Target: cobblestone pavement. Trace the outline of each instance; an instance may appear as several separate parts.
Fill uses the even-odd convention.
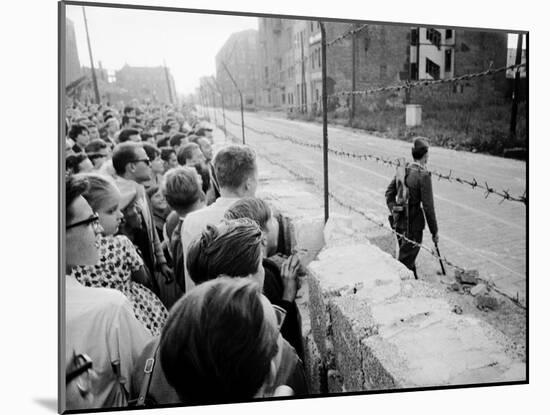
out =
[[[440,249],[442,255],[454,264],[467,269],[477,269],[482,277],[493,281],[500,291],[524,304],[526,291],[526,252],[527,207],[521,203],[503,200],[495,195],[489,195],[486,199],[483,191],[459,184],[433,178],[433,183],[436,213],[440,230]],[[387,220],[384,192],[394,174],[394,168],[371,160],[360,160],[329,155],[329,188],[336,196],[381,221]],[[474,178],[481,183],[486,182],[496,190],[508,190],[511,195],[521,196],[526,188],[526,162],[434,147],[430,151],[428,168],[446,174],[451,170],[453,175],[469,180]],[[284,165],[289,169],[322,185],[323,181],[323,152],[245,129],[246,142],[255,148],[259,154]],[[403,157],[410,160],[410,143],[398,140],[385,139],[347,128],[328,126],[329,147],[359,154],[369,153],[388,158]],[[263,114],[245,113],[245,125],[257,129],[315,144],[322,143],[322,125],[285,119]],[[437,272],[440,268],[438,261],[427,252],[422,250],[417,261],[422,279],[439,280]],[[227,131],[241,139],[240,113],[226,110],[226,117],[239,125],[226,121]],[[423,244],[431,248],[432,244],[430,234],[426,228]],[[221,110],[217,113],[218,123],[222,123]],[[335,202],[331,202],[331,212],[338,207]]]

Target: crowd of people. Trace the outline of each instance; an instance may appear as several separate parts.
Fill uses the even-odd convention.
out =
[[[66,264],[65,290],[66,410],[116,407],[237,402],[265,397],[309,394],[304,371],[300,315],[295,300],[299,285],[300,260],[296,255],[283,256],[279,253],[280,215],[264,200],[257,197],[258,167],[254,150],[245,145],[224,144],[214,152],[212,126],[198,118],[192,107],[133,101],[114,105],[83,104],[74,100],[66,111],[66,187],[65,242]]]

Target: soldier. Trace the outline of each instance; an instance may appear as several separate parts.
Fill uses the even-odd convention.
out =
[[[391,214],[392,227],[399,233],[421,245],[423,234],[423,230],[427,221],[434,245],[438,243],[438,227],[434,208],[431,175],[426,169],[428,158],[428,148],[427,139],[417,136],[413,141],[412,155],[414,162],[406,165],[404,179],[405,189],[400,188],[400,181],[395,176],[385,192],[386,202]],[[415,263],[420,248],[398,235],[399,253],[398,260],[413,272],[418,280]],[[402,206],[399,206],[398,196],[403,195],[403,190],[405,195]]]

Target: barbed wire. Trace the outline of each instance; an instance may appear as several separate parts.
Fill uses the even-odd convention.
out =
[[[425,251],[433,257],[450,267],[461,272],[466,272],[466,269],[449,261],[446,257],[437,254],[436,250],[408,238],[403,234],[397,231],[386,224],[368,214],[368,213],[350,204],[343,201],[329,190],[328,194],[330,198],[344,208],[361,216],[378,227],[390,232],[397,237],[401,238],[414,246],[419,248]],[[267,160],[268,162],[281,168],[288,172],[297,179],[305,182],[313,186],[320,191],[324,193],[324,188],[312,177],[306,176],[294,170],[287,165],[277,161],[261,151],[261,157]],[[519,294],[516,294],[516,298],[513,298],[508,294],[492,284],[492,289],[500,294],[512,299],[518,306],[524,307],[519,300]],[[233,134],[228,132],[234,142],[239,139]]]
[[[413,82],[407,81],[403,84],[391,86],[375,88],[365,90],[349,91],[341,91],[328,96],[354,95],[367,95],[381,92],[396,91],[403,89],[408,89],[423,86],[430,86],[448,83],[455,83],[469,80],[485,76],[493,75],[497,73],[504,72],[508,70],[517,70],[527,65],[524,63],[494,69],[489,69],[481,72],[469,74],[451,78],[432,80],[424,80]]]
[[[346,91],[342,91],[327,95],[328,99],[353,95],[362,96],[383,92],[398,91],[420,87],[433,86],[463,82],[469,80],[492,75],[509,70],[519,70],[527,65],[524,63],[488,70],[476,73],[468,74],[452,78],[433,80],[423,80],[414,82],[406,81],[402,84],[390,86],[372,88],[366,90]],[[282,108],[287,111],[296,109],[302,112],[307,112],[314,103],[319,109],[323,106],[321,101],[313,101],[309,104],[285,105]],[[288,71],[288,68],[284,70],[281,70],[280,73]],[[304,60],[307,60],[307,55]]]
[[[326,43],[326,48],[332,47],[335,43],[339,42],[344,39],[362,31],[363,30],[368,27],[368,24],[363,24],[363,25],[359,27],[348,31],[336,38]]]
[[[353,29],[348,31],[336,38],[327,43],[326,46],[328,48],[348,37],[360,32],[365,29],[369,25],[365,24],[360,27],[355,29]],[[289,69],[294,69],[298,65],[304,64],[314,55],[306,55],[302,58],[300,58],[293,63],[289,65],[285,68],[277,71],[279,74],[288,72]]]
[[[505,200],[519,202],[527,206],[527,195],[526,191],[520,196],[512,196],[508,190],[497,190],[485,181],[481,182],[474,177],[470,180],[458,176],[454,176],[452,170],[447,174],[443,174],[436,170],[432,170],[426,169],[427,172],[440,180],[447,180],[452,183],[458,183],[476,189],[482,190],[486,199],[492,194],[502,198],[501,203]],[[329,147],[328,150],[329,154],[357,160],[371,160],[393,168],[401,165],[399,159],[381,156],[374,154],[365,153],[359,154],[343,150],[339,150]],[[268,135],[277,139],[287,141],[300,146],[310,148],[317,150],[323,150],[322,144],[312,143],[297,139],[293,137],[280,135],[267,131],[261,130],[245,125],[246,129],[261,135]],[[227,121],[237,126],[241,125],[226,116]]]
[[[437,254],[435,250],[413,240],[407,237],[403,234],[393,229],[384,223],[374,218],[366,212],[353,206],[343,201],[332,192],[328,191],[329,197],[343,207],[360,215],[375,225],[392,233],[396,236],[419,248],[424,250],[437,259],[441,261],[450,267],[461,271],[465,271],[465,269],[451,262],[444,257]],[[273,159],[264,153],[261,153],[261,157],[265,158],[269,162],[286,170],[296,178],[311,184],[319,190],[323,191],[322,187],[314,178],[300,174],[289,167],[288,166]]]

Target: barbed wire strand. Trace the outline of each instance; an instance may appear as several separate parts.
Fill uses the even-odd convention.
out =
[[[425,251],[433,257],[454,269],[461,272],[466,272],[466,269],[453,263],[443,256],[438,255],[435,249],[426,246],[408,238],[403,234],[393,229],[384,223],[374,218],[363,210],[359,209],[352,205],[344,202],[333,193],[334,192],[328,191],[329,197],[341,206],[360,215],[373,224],[380,228],[390,232],[399,238],[401,238],[414,246],[419,248]],[[320,191],[325,191],[322,187],[314,178],[303,175],[297,172],[286,165],[275,160],[273,158],[262,152],[260,156],[272,164],[277,166],[288,172],[296,178],[312,185]],[[513,298],[508,294],[499,289],[494,284],[490,287],[500,294],[505,296],[521,307],[526,308],[519,302],[519,293],[516,294],[516,298]],[[228,131],[229,136],[230,134],[233,140],[237,139],[237,137]]]
[[[495,69],[489,69],[485,71],[460,76],[446,79],[432,80],[423,80],[415,82],[406,81],[402,84],[390,86],[373,88],[365,90],[345,91],[336,92],[328,95],[328,98],[336,98],[344,96],[356,95],[363,96],[383,92],[398,91],[404,89],[410,89],[418,87],[437,86],[445,84],[449,84],[463,82],[474,79],[492,75],[509,70],[519,70],[527,65],[524,63],[509,66]],[[289,106],[285,104],[284,109],[286,110],[307,110],[307,104],[303,104]],[[313,102],[308,105],[313,105],[314,104],[320,106],[322,102]],[[279,71],[280,73],[289,70],[287,69]],[[307,55],[305,59],[307,62]]]
[[[375,88],[365,90],[345,91],[337,92],[328,96],[355,95],[367,95],[382,92],[395,91],[403,89],[408,89],[423,86],[431,86],[466,81],[484,76],[488,76],[509,70],[518,70],[527,65],[524,63],[494,69],[489,69],[481,72],[468,74],[451,78],[431,80],[424,80],[413,82],[407,81],[402,84],[391,86]]]
[[[443,174],[435,170],[431,170],[427,169],[426,171],[439,180],[445,180],[467,186],[473,189],[479,189],[483,191],[486,200],[492,194],[502,198],[500,202],[507,201],[521,202],[527,207],[527,195],[526,191],[520,196],[512,196],[507,189],[499,191],[492,187],[485,181],[482,185],[475,177],[470,180],[457,176],[453,176],[452,170],[447,174]],[[378,163],[392,167],[396,167],[400,165],[399,159],[393,159],[373,154],[365,153],[359,154],[347,151],[334,149],[329,147],[328,152],[336,156],[359,160],[372,160]],[[300,146],[311,148],[317,150],[324,150],[321,144],[307,142],[288,136],[283,136],[267,131],[259,130],[249,126],[245,125],[245,128],[255,133],[263,135],[268,135],[277,139],[287,141]],[[241,125],[226,116],[226,119],[231,123],[237,126]]]

